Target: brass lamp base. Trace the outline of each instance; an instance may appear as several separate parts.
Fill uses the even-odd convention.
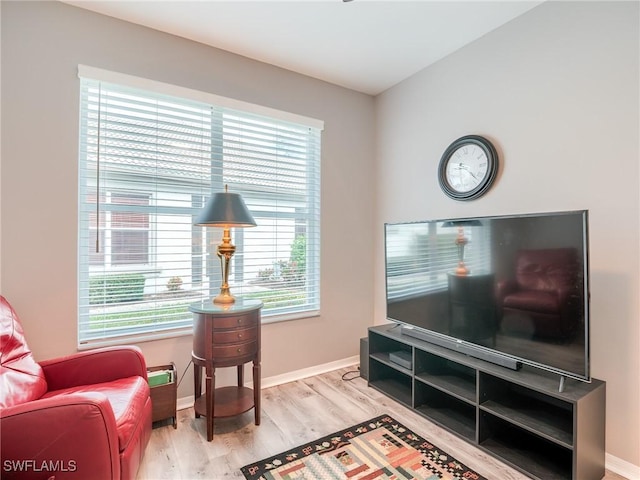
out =
[[[221,288],[220,294],[213,299],[213,304],[224,305],[234,304],[236,300],[234,296],[230,293],[229,288]]]
[[[231,243],[230,232],[229,228],[225,227],[223,231],[223,236],[222,241],[217,248],[217,255],[220,259],[222,276],[222,284],[220,290],[220,294],[213,299],[213,304],[223,305],[227,305],[235,303],[235,297],[231,295],[228,283],[229,271],[229,263],[231,258],[235,252],[235,246]]]

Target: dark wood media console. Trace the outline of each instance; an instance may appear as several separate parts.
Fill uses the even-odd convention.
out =
[[[369,385],[412,409],[446,429],[533,478],[543,480],[600,480],[605,474],[605,383],[594,379],[589,383],[566,379],[563,392],[559,392],[560,377],[549,372],[525,366],[518,372],[401,334],[400,326],[390,324],[370,328],[368,333],[369,353]],[[407,352],[413,359],[411,369],[390,361],[389,353]]]

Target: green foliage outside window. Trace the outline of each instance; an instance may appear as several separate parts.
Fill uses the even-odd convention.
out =
[[[305,235],[297,235],[291,245],[290,260],[280,260],[275,263],[275,268],[272,267],[263,269],[258,272],[258,279],[264,282],[281,282],[293,286],[300,286],[304,285],[306,274],[306,239]]]
[[[128,302],[142,301],[144,292],[145,276],[141,273],[128,273],[126,274],[120,274],[91,276],[89,284],[89,299],[91,305],[104,304],[110,304]]]
[[[306,272],[306,235],[297,235],[292,244],[291,247],[290,261],[296,264],[300,272]]]

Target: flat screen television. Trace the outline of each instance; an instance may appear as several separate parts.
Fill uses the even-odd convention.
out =
[[[402,325],[403,333],[515,369],[524,364],[583,381],[590,381],[589,358],[589,309],[588,210],[448,219],[385,224],[386,318]]]

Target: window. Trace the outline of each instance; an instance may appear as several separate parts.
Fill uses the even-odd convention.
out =
[[[188,304],[217,295],[221,284],[219,261],[215,252],[222,230],[192,225],[211,193],[228,186],[229,191],[241,194],[259,226],[231,231],[236,250],[230,270],[230,283],[233,294],[262,299],[264,321],[317,314],[320,306],[319,290],[320,150],[321,122],[180,88],[87,67],[80,67],[81,89],[79,183],[79,341],[81,345],[126,341],[133,335],[144,338],[175,334],[193,325]],[[168,88],[179,94],[167,95]]]

